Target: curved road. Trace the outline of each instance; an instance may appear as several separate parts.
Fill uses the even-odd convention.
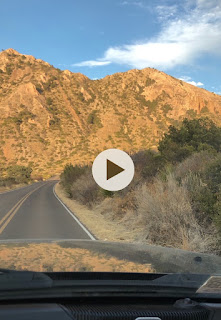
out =
[[[13,240],[23,239],[27,240],[44,239],[50,240],[65,239],[80,239],[93,240],[93,237],[77,220],[60,202],[54,195],[53,188],[57,181],[48,181],[44,182],[39,182],[23,188],[0,194],[0,240],[12,239]]]

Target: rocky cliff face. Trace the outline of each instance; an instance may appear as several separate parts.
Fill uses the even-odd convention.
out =
[[[177,125],[186,117],[190,119],[203,116],[207,116],[214,120],[217,124],[221,125],[221,96],[193,86],[170,76],[155,69],[133,70],[108,76],[100,80],[91,80],[79,73],[72,73],[68,70],[62,71],[41,60],[27,55],[23,55],[12,49],[8,49],[0,53],[0,169],[15,164],[31,165],[36,173],[46,175],[58,173],[67,162],[82,163],[87,163],[93,160],[96,155],[105,148],[120,148],[128,152],[132,152],[148,148],[156,148],[157,143],[170,124]]]

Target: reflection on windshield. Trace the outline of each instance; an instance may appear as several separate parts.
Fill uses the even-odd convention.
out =
[[[6,269],[27,270],[43,272],[70,271],[84,271],[123,272],[140,272],[149,273],[154,271],[150,264],[146,263],[143,264],[130,261],[125,262],[125,260],[116,258],[116,257],[88,250],[87,249],[63,247],[57,244],[51,244],[43,243],[41,244],[24,244],[15,246],[7,245],[0,245],[1,259],[1,263]]]

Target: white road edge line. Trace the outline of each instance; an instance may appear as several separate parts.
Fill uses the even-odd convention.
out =
[[[57,238],[41,239],[32,239],[26,238],[28,239],[2,239],[0,240],[0,244],[3,243],[7,243],[22,242],[38,242],[42,243],[47,242],[64,242],[71,241],[80,242],[89,241],[86,239],[61,239]]]
[[[79,225],[87,234],[91,239],[92,240],[96,240],[95,238],[87,229],[79,220],[68,208],[58,197],[55,192],[55,185],[53,188],[53,193],[56,198],[62,205],[72,217]]]

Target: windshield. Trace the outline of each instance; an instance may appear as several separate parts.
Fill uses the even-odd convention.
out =
[[[186,0],[182,1],[116,0],[49,1],[1,0],[0,37],[1,49],[0,56],[0,268],[15,270],[46,271],[97,271],[161,273],[193,273],[216,274],[221,273],[221,85],[220,81],[221,49],[221,1]]]

